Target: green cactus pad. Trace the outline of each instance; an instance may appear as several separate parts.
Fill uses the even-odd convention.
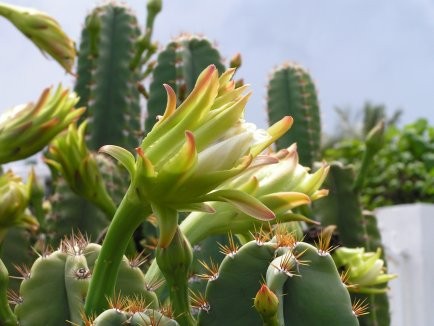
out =
[[[84,309],[84,301],[86,297],[94,265],[102,246],[93,243],[87,244],[83,238],[76,237],[71,240],[63,240],[59,250],[47,255],[43,255],[35,261],[30,271],[30,275],[23,280],[20,290],[21,303],[17,304],[15,311],[20,325],[64,325],[66,321],[77,323],[82,322],[82,313]],[[139,298],[150,308],[158,308],[158,300],[155,293],[147,291],[145,287],[144,275],[140,269],[124,257],[121,264],[115,291],[120,295],[135,298]]]
[[[244,325],[262,325],[261,318],[253,306],[253,300],[265,276],[267,269],[275,254],[276,244],[270,242],[259,244],[255,241],[251,241],[243,246],[235,253],[226,256],[221,263],[219,270],[219,276],[215,279],[209,281],[205,295],[209,305],[209,311],[201,310],[198,319],[200,325],[238,325],[242,319]]]
[[[283,292],[284,302],[284,311],[285,325],[321,326],[324,325],[343,325],[348,326],[355,325],[359,325],[357,317],[353,314],[351,300],[348,291],[342,281],[331,256],[327,253],[321,253],[314,247],[306,243],[298,242],[292,253],[296,256],[300,254],[302,260],[307,262],[307,265],[300,264],[298,273],[301,277],[293,277],[288,279],[285,284]]]
[[[15,312],[20,325],[24,326],[29,325],[43,325],[52,326],[63,325],[65,321],[70,319],[67,291],[65,287],[65,265],[67,257],[66,253],[61,251],[57,251],[47,256],[42,256],[37,259],[30,270],[30,277],[23,280],[20,289],[20,295],[22,302],[15,307]]]

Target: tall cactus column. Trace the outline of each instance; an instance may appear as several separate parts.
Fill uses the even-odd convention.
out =
[[[125,147],[131,150],[137,147],[139,141],[138,136],[140,129],[140,114],[139,93],[137,89],[137,83],[140,78],[140,65],[131,70],[131,63],[136,53],[136,48],[140,33],[135,15],[125,6],[112,3],[95,8],[87,18],[83,29],[78,61],[78,78],[76,83],[75,90],[81,98],[80,104],[88,107],[87,114],[89,121],[89,134],[88,145],[93,151],[106,144],[112,144]]]
[[[270,124],[274,123],[284,116],[289,115],[294,118],[294,125],[290,133],[285,135],[276,141],[276,145],[278,149],[287,148],[295,142],[298,144],[298,150],[300,163],[305,166],[312,167],[313,163],[319,158],[320,140],[321,129],[318,100],[315,86],[308,72],[300,66],[294,63],[287,63],[275,69],[270,78],[268,89],[267,111]]]

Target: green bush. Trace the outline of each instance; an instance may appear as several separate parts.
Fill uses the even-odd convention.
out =
[[[434,127],[429,125],[427,119],[420,119],[401,128],[394,126],[389,127],[385,135],[385,145],[376,156],[367,175],[362,195],[362,202],[366,208],[371,209],[382,206],[421,202],[434,202]],[[357,139],[348,139],[340,142],[325,151],[325,160],[339,160],[349,164],[357,164],[361,159],[364,148],[364,141]]]

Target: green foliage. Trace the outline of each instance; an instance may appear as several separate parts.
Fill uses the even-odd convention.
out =
[[[386,127],[393,126],[397,124],[401,116],[402,112],[401,110],[396,110],[391,113],[393,114],[388,114],[384,105],[369,103],[371,102],[366,102],[361,109],[354,110],[354,109],[347,107],[336,107],[335,110],[338,120],[331,134],[327,134],[323,135],[322,151],[326,150],[334,146],[334,144],[347,141],[351,139],[357,139],[361,140],[365,138],[370,131],[380,122],[384,121]]]
[[[361,199],[364,207],[371,209],[382,206],[420,202],[434,202],[434,129],[424,118],[400,128],[391,126],[385,133],[385,145],[374,158],[367,173]],[[353,139],[338,143],[335,147],[328,149],[325,153],[325,157],[330,160],[339,158],[344,162],[357,165],[361,158],[365,145],[359,140]]]

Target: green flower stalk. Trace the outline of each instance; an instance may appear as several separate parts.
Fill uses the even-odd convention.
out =
[[[189,294],[188,281],[191,272],[190,270],[193,259],[193,251],[188,241],[179,229],[178,227],[171,244],[166,248],[157,248],[156,253],[156,259],[165,279],[169,290],[171,305],[173,310],[173,314],[180,325],[195,325],[194,319],[191,314],[191,310]]]
[[[72,74],[72,68],[75,60],[76,54],[74,43],[66,34],[62,29],[57,21],[45,13],[29,8],[11,5],[0,2],[0,15],[7,19],[19,30],[27,37],[44,53],[46,53],[59,63],[67,72]]]
[[[14,108],[0,116],[0,164],[6,163],[26,158],[36,153],[45,147],[56,135],[62,131],[72,122],[78,119],[80,115],[84,112],[84,108],[76,109],[74,107],[78,100],[77,96],[60,86],[53,93],[52,89],[45,89],[36,104],[31,103],[14,107]]]
[[[395,274],[387,274],[385,270],[384,262],[381,258],[381,249],[379,249],[375,252],[365,252],[365,248],[353,248],[341,247],[334,251],[333,258],[338,268],[341,267],[345,269],[346,280],[350,291],[353,292],[370,294],[383,293],[387,292],[387,282],[397,277]]]
[[[84,122],[77,128],[76,124],[70,124],[68,130],[57,136],[50,144],[45,158],[45,162],[57,170],[66,180],[73,191],[82,196],[102,209],[111,220],[116,210],[116,206],[113,202],[107,191],[96,162],[95,158],[88,149],[85,142],[85,130],[88,123]]]
[[[273,224],[291,221],[299,221],[314,222],[301,215],[293,213],[292,208],[307,204],[326,195],[329,191],[320,188],[330,168],[325,164],[314,173],[309,173],[308,169],[299,164],[296,146],[294,145],[276,153],[257,157],[248,169],[221,185],[222,188],[236,189],[250,195],[272,210],[276,214],[276,219],[265,223],[259,220],[252,219],[248,213],[235,210],[225,203],[217,202],[210,204],[213,210],[218,212],[218,216],[214,217],[207,212],[193,212],[179,225],[182,231],[193,245],[211,235],[230,233],[244,233],[255,228],[268,227],[269,223]]]
[[[176,108],[176,95],[169,86],[165,85],[168,97],[165,113],[146,136],[137,150],[136,159],[128,150],[115,146],[103,146],[99,151],[111,155],[123,164],[129,172],[131,179],[131,184],[115,215],[106,235],[99,258],[95,266],[94,273],[86,303],[85,311],[87,315],[102,311],[107,304],[106,297],[112,298],[118,267],[131,235],[152,211],[158,219],[159,233],[159,249],[168,248],[178,228],[178,212],[195,210],[212,211],[207,201],[225,201],[251,216],[264,220],[270,220],[275,217],[274,213],[258,200],[242,191],[224,188],[215,189],[225,181],[237,175],[248,167],[254,158],[290,128],[291,120],[287,116],[265,131],[253,129],[243,122],[243,114],[249,95],[243,95],[246,86],[237,88],[231,79],[234,73],[233,69],[226,72],[219,77],[215,66],[211,65],[200,74],[195,87],[185,101]]]
[[[20,227],[35,231],[39,226],[38,222],[28,209],[28,207],[32,185],[31,183],[24,184],[19,176],[15,175],[12,171],[7,171],[6,173],[0,176],[0,244],[8,229],[12,227]]]

